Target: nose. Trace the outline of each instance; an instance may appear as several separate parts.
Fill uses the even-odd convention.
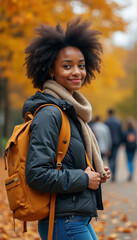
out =
[[[76,76],[81,75],[80,70],[76,65],[75,67],[73,67],[72,75],[78,75]]]

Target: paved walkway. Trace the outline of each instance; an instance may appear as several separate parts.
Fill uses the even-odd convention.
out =
[[[110,180],[108,183],[102,184],[103,195],[104,207],[104,211],[99,213],[99,219],[96,223],[93,218],[92,223],[94,228],[97,233],[99,240],[137,240],[137,153],[134,160],[134,176],[132,182],[127,182],[128,175],[128,171],[126,165],[126,158],[123,147],[118,151],[117,162],[116,182],[112,183]],[[22,232],[22,226],[20,222],[16,220],[16,232],[13,231],[13,224],[12,215],[9,209],[7,201],[6,193],[4,187],[4,180],[6,176],[4,169],[4,165],[2,159],[0,162],[0,197],[0,205],[1,209],[0,220],[0,240],[8,239],[13,240],[13,239],[20,240],[40,240],[37,231],[37,224],[32,222],[28,224],[28,232],[24,234]]]
[[[103,212],[99,213],[99,220],[97,223],[93,222],[93,225],[95,225],[95,229],[97,232],[99,240],[137,240],[137,154],[135,155],[134,162],[134,170],[133,181],[129,182],[127,180],[128,176],[128,172],[126,164],[126,157],[123,146],[121,147],[118,153],[117,160],[116,182],[107,181],[109,182],[102,185],[103,194],[104,208],[105,208]]]

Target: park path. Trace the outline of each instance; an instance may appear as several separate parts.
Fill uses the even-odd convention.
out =
[[[134,159],[134,170],[133,181],[129,182],[127,180],[128,176],[128,172],[126,162],[126,157],[125,152],[122,146],[119,150],[117,157],[116,183],[109,181],[102,185],[103,198],[104,206],[104,211],[99,213],[99,218],[98,222],[93,222],[94,227],[98,235],[99,240],[137,240],[137,152]],[[105,163],[107,164],[107,160]]]
[[[99,218],[97,222],[93,219],[92,224],[97,234],[99,240],[137,240],[137,153],[134,160],[134,176],[132,182],[127,182],[128,174],[126,163],[126,158],[123,147],[121,147],[118,153],[117,159],[117,163],[116,182],[109,181],[102,185],[103,197],[104,207],[104,211],[99,212]],[[0,240],[6,240],[4,239],[13,240],[40,240],[39,236],[37,232],[37,222],[32,222],[28,223],[28,232],[24,234],[22,232],[22,225],[20,221],[16,220],[16,232],[13,231],[13,225],[12,214],[9,209],[5,190],[4,185],[4,180],[7,174],[4,170],[4,166],[2,158],[0,159],[0,221]]]

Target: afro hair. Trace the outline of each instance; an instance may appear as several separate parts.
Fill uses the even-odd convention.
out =
[[[34,88],[38,88],[43,91],[43,85],[45,81],[51,78],[49,74],[51,68],[53,68],[56,59],[58,55],[60,50],[68,46],[72,46],[76,47],[84,54],[85,60],[86,72],[87,72],[84,84],[89,83],[95,78],[94,72],[96,71],[100,73],[100,66],[101,60],[100,55],[102,52],[102,46],[98,39],[99,31],[90,29],[91,24],[88,20],[81,22],[81,18],[77,18],[76,20],[68,22],[65,32],[61,26],[59,22],[55,28],[51,26],[42,24],[40,27],[35,29],[38,36],[32,40],[31,44],[24,50],[27,55],[26,59],[25,57],[25,62],[27,70],[27,74],[28,78],[32,79],[32,81]]]

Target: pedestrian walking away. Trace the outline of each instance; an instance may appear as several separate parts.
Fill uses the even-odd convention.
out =
[[[105,123],[101,122],[101,118],[100,116],[96,116],[94,119],[94,121],[92,125],[92,128],[98,142],[98,143],[100,150],[102,158],[103,159],[104,157],[108,157],[110,154],[112,144],[112,140],[110,130],[109,128]]]
[[[110,172],[108,167],[103,164],[97,142],[93,133],[87,123],[91,121],[92,111],[91,105],[83,95],[78,92],[82,85],[89,84],[94,76],[94,71],[100,72],[101,54],[102,48],[98,38],[99,32],[90,28],[91,23],[87,21],[82,22],[80,18],[68,23],[65,31],[59,23],[54,27],[42,24],[36,31],[38,35],[26,49],[26,65],[28,78],[32,79],[33,86],[40,90],[26,101],[23,108],[23,117],[27,111],[33,113],[41,104],[53,104],[59,107],[68,116],[71,132],[70,143],[66,154],[61,164],[61,169],[57,171],[55,161],[57,152],[59,135],[62,122],[62,118],[59,109],[54,106],[46,106],[39,110],[31,124],[31,134],[26,163],[26,180],[28,185],[34,190],[44,193],[56,194],[55,217],[54,222],[53,239],[57,239],[61,240],[68,239],[76,239],[96,240],[97,237],[90,223],[92,217],[97,217],[97,210],[103,210],[101,190],[101,184],[110,178]],[[38,230],[42,240],[46,240],[48,237],[49,216],[38,221]]]
[[[123,141],[125,145],[125,147],[127,158],[127,164],[129,172],[129,175],[128,180],[130,181],[132,180],[134,167],[133,166],[133,161],[137,147],[137,134],[136,136],[137,130],[135,126],[135,121],[133,117],[128,117],[126,120],[126,126],[124,131],[123,132]]]
[[[122,126],[121,122],[115,115],[115,110],[113,109],[109,109],[108,112],[108,117],[106,121],[105,120],[105,124],[107,124],[110,130],[111,134],[112,141],[112,145],[110,154],[108,158],[111,171],[112,177],[112,181],[115,181],[116,164],[116,159],[118,150],[120,145],[122,141]]]

